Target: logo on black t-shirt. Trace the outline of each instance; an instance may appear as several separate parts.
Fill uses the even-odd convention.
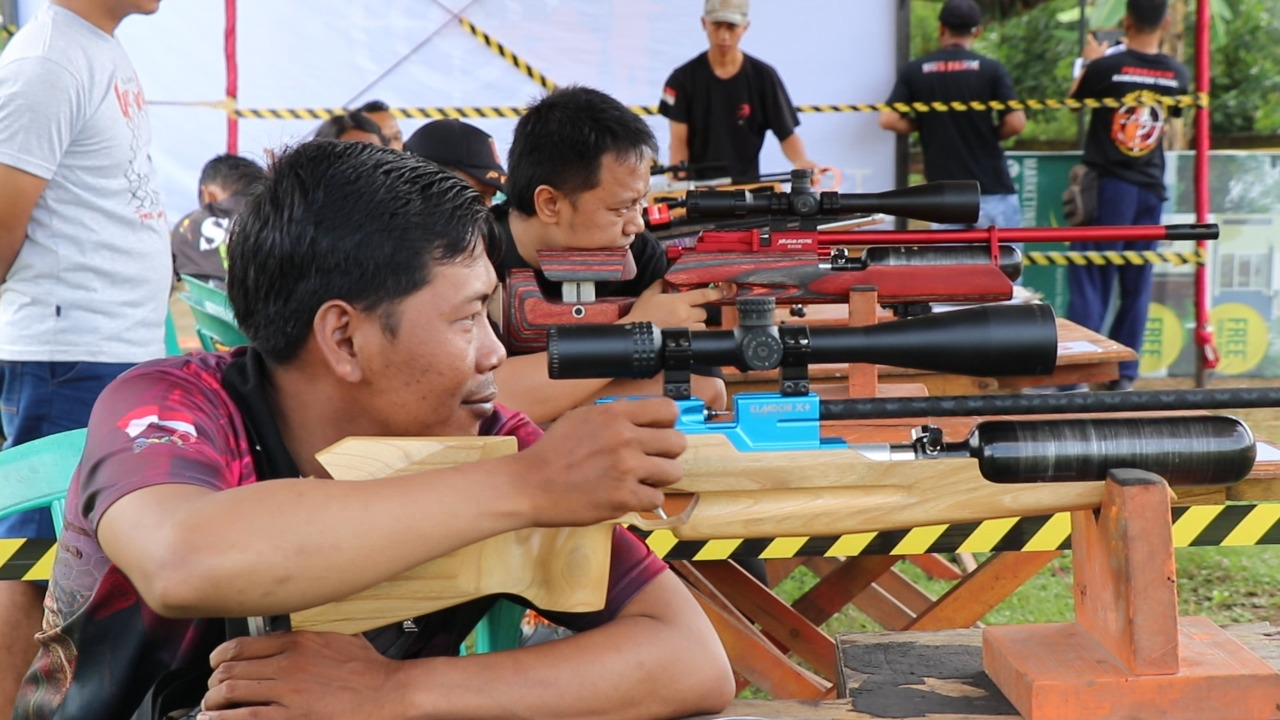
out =
[[[743,103],[739,105],[736,114],[736,118],[740,126],[750,119],[752,111],[750,103]]]
[[[1153,101],[1147,92],[1132,93],[1124,98],[1124,105],[1115,111],[1111,122],[1110,136],[1119,151],[1130,157],[1142,157],[1148,155],[1160,145],[1167,111],[1163,105]]]

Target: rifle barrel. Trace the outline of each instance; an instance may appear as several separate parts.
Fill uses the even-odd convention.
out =
[[[993,232],[1000,242],[1040,243],[1044,242],[1101,241],[1216,240],[1219,236],[1219,225],[1211,223],[1140,226],[1097,226],[1066,228],[996,228],[961,230],[913,231],[860,231],[818,234],[819,245],[867,245],[888,244],[892,245],[990,242]]]

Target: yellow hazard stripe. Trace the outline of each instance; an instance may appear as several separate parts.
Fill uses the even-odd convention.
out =
[[[47,580],[50,576],[56,552],[56,542],[51,539],[19,539],[0,539],[0,580],[21,580],[32,581]]]
[[[463,28],[492,51],[501,57],[510,65],[527,77],[544,90],[550,91],[556,89],[556,84],[540,71],[529,64],[510,49],[482,30],[464,17],[460,16],[458,19]]]
[[[1118,107],[1137,104],[1164,104],[1179,107],[1207,107],[1207,95],[1202,98],[1191,95],[1170,97],[1153,95],[1149,102],[1140,103],[1117,100],[1043,100],[1009,101],[1005,103],[936,103],[890,104],[882,103],[860,104],[807,104],[795,106],[798,111],[804,113],[830,113],[877,112],[887,109],[903,112],[932,112],[988,110],[1007,107],[1017,109],[1076,109],[1090,107]],[[525,108],[517,106],[443,106],[439,107],[410,107],[392,108],[391,113],[401,118],[432,119],[452,118],[457,119],[518,118],[525,112]],[[205,104],[210,107],[224,109],[237,117],[256,119],[323,119],[347,112],[345,108],[241,108],[229,100]],[[551,89],[555,84],[521,60],[514,66],[543,86]],[[659,115],[659,108],[655,105],[629,105],[631,111],[642,116]]]
[[[803,536],[757,540],[727,539],[700,541],[679,540],[668,531],[640,532],[655,553],[668,560],[719,560],[731,558],[783,559],[792,557],[879,555],[903,556],[945,552],[1047,551],[1070,549],[1071,513],[1064,512],[1049,516],[1000,518],[973,523],[933,525],[898,531],[852,533],[834,537]],[[1267,545],[1280,544],[1280,503],[1240,504],[1179,507],[1173,509],[1173,539],[1175,547]]]
[[[0,27],[0,40],[6,40],[16,34],[18,29],[16,25],[8,24],[2,24]]]
[[[1205,254],[1201,249],[1181,251],[1114,251],[1038,251],[1032,250],[1024,251],[1024,265],[1054,265],[1058,266],[1075,265],[1144,265],[1148,264],[1193,265],[1205,264]]]
[[[932,525],[898,531],[851,533],[835,537],[801,536],[751,540],[730,538],[698,541],[681,540],[669,531],[638,532],[655,554],[667,560],[722,560],[732,558],[781,559],[799,557],[878,555],[900,556],[947,552],[1051,551],[1069,549],[1071,528],[1070,513],[1064,512],[1049,516],[1002,518],[970,523]],[[1175,547],[1280,545],[1280,503],[1234,503],[1173,508],[1172,536]],[[57,545],[53,539],[0,539],[0,580],[47,580],[51,573]]]

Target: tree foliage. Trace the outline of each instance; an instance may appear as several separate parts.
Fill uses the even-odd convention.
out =
[[[1171,15],[1184,19],[1181,35],[1174,38],[1188,67],[1195,71],[1194,27],[1198,2],[1207,2],[1212,13],[1211,60],[1211,125],[1213,134],[1272,134],[1280,132],[1280,0],[1171,0]],[[985,31],[975,44],[975,50],[997,58],[1009,69],[1020,97],[1031,99],[1063,98],[1071,83],[1071,63],[1079,53],[1080,0],[978,0],[984,11]],[[1063,111],[1032,111],[1022,141],[1075,140],[1078,126],[1077,115]],[[912,0],[912,56],[916,56],[937,46],[937,17],[943,0]],[[1089,0],[1086,25],[1091,28],[1117,27],[1124,15],[1125,0]]]

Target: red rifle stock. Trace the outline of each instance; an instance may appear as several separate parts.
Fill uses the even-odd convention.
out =
[[[502,300],[502,324],[500,331],[508,351],[524,354],[545,351],[547,328],[558,324],[579,323],[603,324],[615,322],[628,313],[636,298],[596,298],[594,282],[626,280],[635,274],[630,262],[628,249],[617,249],[578,251],[538,251],[539,266],[548,280],[562,284],[562,297],[559,301],[546,298],[532,269],[516,269],[508,273]]]
[[[1010,299],[1021,261],[1015,250],[999,243],[1128,240],[1193,240],[1218,238],[1218,227],[1212,223],[1162,226],[1107,226],[1053,229],[1037,228],[922,231],[874,231],[760,230],[704,231],[691,248],[668,246],[668,257],[674,262],[664,278],[669,290],[686,291],[718,283],[733,283],[739,292],[716,303],[731,306],[737,297],[770,296],[782,304],[844,303],[853,288],[873,286],[882,305],[935,302],[996,302]],[[549,280],[562,283],[566,290],[561,301],[545,299],[531,270],[510,273],[504,300],[503,334],[509,349],[520,353],[545,351],[547,328],[559,324],[616,322],[629,312],[635,298],[595,298],[590,289],[592,282],[623,279],[624,251],[540,251],[538,260]],[[871,246],[857,258],[830,247],[845,245]],[[916,247],[912,246],[949,245],[956,247]]]

